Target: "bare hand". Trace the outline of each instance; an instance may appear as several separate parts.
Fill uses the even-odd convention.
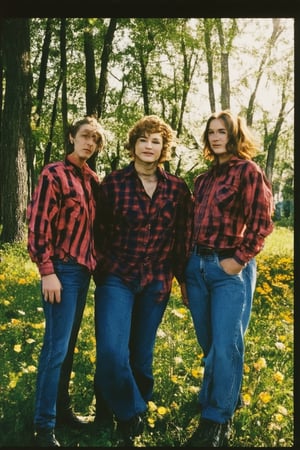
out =
[[[61,293],[62,287],[60,282],[56,274],[53,273],[53,274],[42,276],[42,291],[44,298],[45,301],[48,301],[53,304],[55,302],[60,303],[61,301]]]
[[[186,283],[182,283],[180,284],[182,300],[184,304],[184,305],[188,307],[189,306],[188,299],[187,291],[186,287]]]
[[[220,264],[224,271],[225,272],[230,275],[235,275],[240,273],[244,267],[244,266],[239,264],[234,258],[225,258],[227,259],[222,259],[220,262]]]

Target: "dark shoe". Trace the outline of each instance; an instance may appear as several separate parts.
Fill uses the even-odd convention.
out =
[[[102,428],[112,428],[114,425],[114,421],[113,414],[101,414],[97,413],[94,419],[94,423],[97,427]]]
[[[35,434],[34,440],[35,442],[35,446],[38,447],[60,447],[60,444],[55,437],[54,430],[52,429],[38,429]]]
[[[228,444],[228,440],[230,436],[230,421],[223,424],[217,423],[213,421],[206,419],[202,419],[200,422],[198,427],[194,433],[184,446],[187,447],[226,447]]]
[[[140,415],[136,415],[138,416],[135,416],[131,419],[127,421],[118,421],[117,428],[117,430],[120,435],[123,442],[124,446],[133,446],[135,437],[136,437],[142,434],[144,428],[144,424],[142,419]]]
[[[56,419],[56,426],[59,427],[66,426],[72,428],[79,429],[84,427],[89,424],[89,420],[85,418],[80,416],[76,416],[72,409],[68,407],[68,409],[60,411],[58,411]]]

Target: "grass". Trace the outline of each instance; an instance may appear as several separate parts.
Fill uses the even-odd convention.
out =
[[[231,447],[292,447],[294,443],[294,400],[293,383],[294,367],[293,348],[294,340],[293,323],[293,229],[277,227],[267,239],[264,250],[257,256],[258,270],[258,279],[251,320],[246,338],[246,349],[244,371],[243,396],[245,407],[237,411],[234,418],[234,430],[231,442]],[[0,352],[1,356],[0,375],[0,447],[32,447],[32,423],[37,365],[43,334],[44,318],[40,303],[39,277],[35,265],[30,262],[24,245],[3,245],[0,250]],[[157,336],[154,359],[155,391],[146,416],[147,426],[142,437],[136,439],[136,447],[182,446],[188,436],[198,424],[197,397],[204,369],[200,366],[201,350],[197,343],[189,312],[181,302],[178,285],[174,282],[171,298]],[[75,355],[71,387],[72,399],[75,410],[82,415],[94,416],[93,378],[95,366],[95,348],[93,306],[93,284],[92,282]],[[57,437],[63,446],[74,447],[116,447],[115,430],[99,429],[92,423],[84,433],[62,428],[57,430]]]

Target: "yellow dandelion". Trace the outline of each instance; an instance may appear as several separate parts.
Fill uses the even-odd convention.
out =
[[[70,378],[73,379],[74,379],[76,374],[74,373],[76,372],[72,371],[71,374]]]
[[[15,388],[17,384],[17,380],[11,380],[8,386],[10,389],[14,389]]]
[[[242,397],[243,397],[243,401],[245,405],[249,406],[251,403],[251,395],[248,393],[244,393]]]
[[[256,370],[260,371],[262,369],[267,367],[267,365],[266,361],[264,357],[260,357],[253,365]]]
[[[277,371],[278,372],[274,373],[273,377],[275,381],[279,382],[277,383],[282,383],[283,379],[284,381],[284,376],[281,372]]]
[[[35,340],[31,338],[27,338],[29,339],[26,339],[26,343],[31,344],[35,342]]]
[[[191,372],[192,376],[195,378],[201,378],[201,377],[203,374],[203,367],[198,367],[200,368],[193,368]]]
[[[157,410],[157,406],[156,405],[153,401],[149,401],[148,404],[148,408],[150,412],[153,412]]]
[[[176,384],[178,383],[178,377],[176,375],[172,375],[171,377],[171,381]]]
[[[5,306],[8,306],[12,303],[8,300],[4,300],[3,303]]]
[[[26,284],[26,280],[24,278],[20,278],[18,281],[18,284],[21,285],[25,285]]]
[[[89,358],[92,363],[95,363],[96,362],[96,358],[94,354],[93,356],[92,353]]]
[[[79,350],[76,346],[74,349],[74,354],[80,353],[79,352]]]
[[[280,423],[281,422],[283,421],[283,417],[282,414],[278,413],[275,413],[274,416],[275,421]]]
[[[14,351],[18,353],[20,353],[22,349],[20,344],[15,344],[14,347]]]
[[[36,368],[34,365],[30,365],[27,367],[28,371],[28,372],[32,373],[36,372],[37,369]]]
[[[173,401],[170,406],[172,409],[177,410],[179,409],[179,407],[178,403],[177,403],[174,401]]]
[[[17,325],[21,323],[22,322],[18,319],[12,318],[11,321],[12,326],[13,325]]]
[[[154,428],[155,426],[155,419],[152,417],[148,417],[147,421],[150,428]]]
[[[3,281],[5,280],[5,274],[0,274],[0,280]]]
[[[249,373],[250,372],[250,368],[248,364],[245,363],[244,366],[244,373]]]
[[[259,398],[264,404],[265,402],[265,404],[270,402],[271,400],[271,396],[269,392],[264,391],[259,394]]]
[[[168,411],[167,408],[166,408],[163,406],[159,406],[157,409],[158,414],[162,416],[166,414],[167,414]]]

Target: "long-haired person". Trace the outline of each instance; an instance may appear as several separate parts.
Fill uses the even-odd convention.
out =
[[[273,230],[272,214],[273,210],[273,202],[271,186],[263,171],[252,159],[258,149],[250,130],[242,117],[235,117],[228,109],[211,115],[207,122],[203,137],[204,155],[212,164],[208,171],[199,175],[195,180],[193,193],[194,201],[192,248],[186,272],[186,284],[187,298],[185,302],[190,310],[199,345],[203,351],[204,374],[199,396],[199,404],[201,417],[198,428],[185,445],[195,447],[221,447],[227,445],[233,415],[239,405],[243,374],[244,352],[244,339],[250,318],[256,282],[256,264],[255,257],[263,248],[265,239]]]

